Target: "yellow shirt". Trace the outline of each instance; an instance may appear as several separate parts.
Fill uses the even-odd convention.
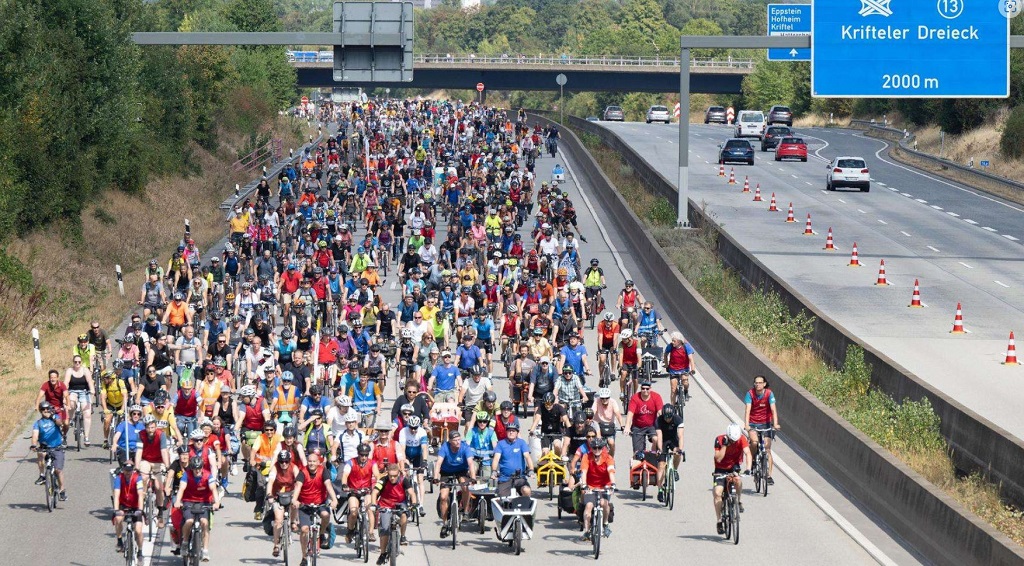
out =
[[[176,422],[172,406],[168,404],[163,412],[158,412],[154,405],[150,404],[145,407],[143,411],[143,419],[147,415],[152,415],[157,423],[157,427],[163,430],[165,434],[172,434],[171,430],[177,430]]]
[[[123,406],[124,401],[128,394],[123,381],[116,378],[105,384],[101,383],[101,391],[105,396],[105,404],[109,407],[115,409],[119,409]]]
[[[230,228],[230,232],[235,233],[244,233],[248,228],[248,220],[247,215],[236,215],[230,219],[229,224]]]
[[[441,309],[437,306],[424,305],[424,306],[420,308],[420,312],[422,315],[424,320],[429,322],[433,322],[437,314]]]

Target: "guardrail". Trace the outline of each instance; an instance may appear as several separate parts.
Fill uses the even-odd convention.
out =
[[[236,172],[245,171],[250,173],[262,166],[271,164],[281,159],[282,151],[282,140],[275,138],[258,147],[248,154],[242,157],[232,164],[232,169]]]
[[[583,181],[610,213],[607,218],[619,229],[632,255],[645,258],[644,266],[651,276],[648,283],[659,296],[662,309],[681,325],[683,330],[738,395],[749,388],[749,375],[768,375],[782,410],[788,416],[788,437],[848,493],[891,527],[934,564],[1019,564],[1024,562],[1024,552],[1012,540],[979,519],[827,407],[766,358],[713,309],[685,279],[571,130],[565,132],[562,139],[564,149],[573,155]],[[723,231],[691,201],[690,224],[718,230],[721,259],[741,273],[746,283],[756,286],[762,284],[790,298],[803,299],[781,283],[771,284],[774,274]],[[675,202],[675,187],[610,130],[575,117],[566,117],[570,126],[597,136],[621,155],[648,189]],[[977,442],[997,451],[1008,449],[993,432],[988,437],[978,436]],[[865,347],[865,358],[877,368],[886,361]],[[944,425],[972,427],[965,413],[959,422],[942,420]],[[816,330],[835,323],[826,318],[818,318]],[[898,399],[914,394],[906,390]]]
[[[896,142],[901,150],[923,161],[937,165],[945,169],[953,169],[978,180],[983,180],[996,183],[1007,188],[1018,191],[1024,191],[1024,183],[1018,182],[1008,178],[993,174],[943,158],[921,152],[913,148],[916,137],[912,132],[889,127],[885,123],[881,124],[873,120],[850,120],[851,128],[859,129]]]
[[[554,56],[532,56],[516,54],[498,56],[467,54],[417,54],[413,56],[414,64],[491,65],[547,65],[635,67],[680,67],[679,57],[648,57],[611,55],[591,56],[560,55]],[[755,61],[750,59],[734,59],[730,57],[724,59],[691,59],[690,68],[733,69],[753,69]],[[333,51],[287,51],[286,56],[290,62],[301,63],[324,63],[333,62]]]

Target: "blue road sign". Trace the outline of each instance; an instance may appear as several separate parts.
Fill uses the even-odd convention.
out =
[[[983,167],[989,167],[990,163],[988,160],[981,160],[979,164]]]
[[[811,16],[812,10],[810,4],[767,4],[767,36],[779,36],[810,35],[811,31]],[[782,48],[768,48],[767,53],[767,59],[771,61],[811,61],[811,52],[809,48],[790,49]]]
[[[812,96],[870,98],[1008,97],[1009,91],[1009,18],[1001,13],[997,0],[970,2],[963,0],[814,0],[812,15]]]

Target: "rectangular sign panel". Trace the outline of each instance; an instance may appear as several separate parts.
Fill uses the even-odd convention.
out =
[[[811,35],[811,14],[812,10],[810,4],[767,4],[767,36],[780,36]],[[771,61],[811,61],[811,55],[810,48],[768,48],[767,53],[767,59]]]
[[[1009,93],[1009,21],[997,0],[814,0],[812,14],[812,56],[811,83],[812,97],[884,98],[1007,97]]]

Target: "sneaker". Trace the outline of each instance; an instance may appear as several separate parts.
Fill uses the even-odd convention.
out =
[[[741,514],[742,513],[744,512],[744,507],[742,503],[738,503],[738,507]]]
[[[679,481],[679,475],[677,470],[673,470],[672,473],[674,483]]]
[[[610,537],[612,533],[611,528],[606,525],[604,528],[603,532],[603,536],[606,538]]]
[[[447,538],[448,534],[448,528],[446,527],[442,527],[440,534],[441,539]]]
[[[346,544],[350,544],[352,541],[356,533],[355,529],[348,529],[345,535],[345,540]]]
[[[237,464],[232,464],[230,468],[230,475],[235,477],[238,473]]]
[[[88,437],[87,436],[84,440],[84,446],[88,448],[90,445],[90,441]]]
[[[769,486],[774,485],[774,481],[772,477],[770,476],[768,476],[766,480]]]
[[[664,503],[665,497],[664,492],[663,490],[659,490],[657,495],[657,499],[659,503]]]
[[[115,551],[120,554],[124,552],[124,545],[123,540],[119,538],[116,543],[116,547]]]
[[[45,476],[43,475],[39,475],[37,479],[34,481],[35,485],[43,485],[45,482]]]
[[[380,566],[386,563],[388,559],[388,557],[387,553],[383,553],[381,554],[380,554],[376,562],[377,565]]]
[[[717,529],[717,533],[722,536],[725,532],[725,524],[722,520],[716,523]]]
[[[181,553],[181,547],[179,546],[174,546],[170,551],[172,555],[179,556]]]
[[[68,495],[67,497],[66,491],[63,490],[59,492],[59,500],[63,502],[69,501],[68,500]]]
[[[254,514],[254,520],[260,522],[258,521],[262,521],[263,515],[264,514],[260,511],[256,511]]]
[[[408,546],[409,544],[409,542],[406,536],[402,536],[400,539],[400,545],[404,546]]]
[[[143,552],[141,548],[137,550],[137,554],[136,555],[137,559],[141,564],[143,557]]]
[[[102,445],[102,448],[105,450],[109,450],[109,443],[108,441],[104,441]]]
[[[208,550],[204,549],[202,552],[201,557],[201,561],[204,562],[209,562],[210,560],[210,555]]]
[[[424,507],[425,506],[419,505],[417,509],[417,511],[420,517],[425,517],[426,515],[426,511]]]
[[[591,539],[591,534],[589,529],[585,531],[584,531],[579,540],[582,541],[590,541]]]

